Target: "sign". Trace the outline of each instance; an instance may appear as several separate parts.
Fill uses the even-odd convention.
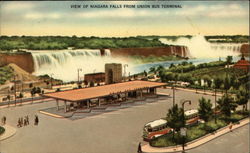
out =
[[[181,136],[186,136],[187,130],[186,128],[181,128],[180,130]]]

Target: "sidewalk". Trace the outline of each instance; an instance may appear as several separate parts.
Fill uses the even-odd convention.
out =
[[[36,100],[34,99],[32,103],[32,100],[21,102],[23,103],[16,103],[16,106],[18,106],[30,104],[35,104],[51,101],[53,101],[53,99],[49,98],[45,98]],[[11,103],[13,104],[7,105],[9,104],[1,105],[0,106],[0,110],[2,108],[15,107],[15,104]]]
[[[185,147],[185,150],[189,150],[195,148],[212,140],[216,138],[229,132],[230,132],[229,126],[227,126],[219,130],[215,133],[211,134],[209,134],[191,142],[187,143]],[[164,147],[160,148],[154,147],[152,147],[148,144],[142,146],[142,151],[145,153],[158,153],[165,152],[163,153],[172,152],[181,152],[182,150],[182,146],[178,145],[179,146]],[[232,130],[236,129],[243,126],[247,124],[249,124],[249,118],[248,118],[241,121],[240,124],[234,124],[232,128]]]
[[[196,90],[196,89],[187,88],[183,88],[178,87],[174,88],[177,90],[181,90],[185,91],[192,92],[199,94],[204,94],[204,91],[199,89],[200,90],[197,90],[197,93]],[[214,92],[209,91],[211,90],[206,90],[205,93],[205,95],[210,95],[214,96]],[[223,94],[219,92],[218,91],[216,95],[218,96],[222,96]],[[172,89],[172,87],[167,86],[166,89]]]
[[[6,139],[11,137],[11,136],[15,135],[16,131],[16,128],[13,127],[8,125],[3,125],[5,126],[1,126],[5,128],[5,132],[4,133],[0,135],[0,141],[2,141]]]

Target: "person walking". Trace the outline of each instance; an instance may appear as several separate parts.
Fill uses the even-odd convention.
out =
[[[26,118],[24,118],[24,126],[28,125],[27,124]]]
[[[23,117],[20,118],[20,124],[22,128],[24,122],[23,121]]]
[[[27,125],[29,125],[29,118],[27,114],[26,119]]]
[[[35,123],[33,124],[38,125],[39,121],[37,114],[36,116],[35,114]]]
[[[19,117],[17,127],[20,128],[21,126],[21,119]]]
[[[232,122],[230,122],[229,127],[230,132],[232,132],[232,128],[233,126]]]
[[[141,146],[141,141],[138,146],[138,150],[137,151],[138,153],[142,153]]]
[[[2,121],[3,125],[7,124],[6,123],[6,116],[3,116]]]

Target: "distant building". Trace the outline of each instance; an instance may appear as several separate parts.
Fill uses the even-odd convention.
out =
[[[241,61],[240,59],[236,64],[235,63],[233,67],[237,69],[241,69],[247,72],[249,72],[250,66],[250,65],[249,61],[245,60],[244,56],[242,55]]]
[[[105,80],[105,73],[101,72],[97,73],[93,73],[85,74],[84,76],[84,80],[88,82],[92,82],[92,81],[96,83],[104,82]]]
[[[105,64],[105,84],[109,84],[122,82],[122,64],[114,63],[107,63],[109,64]]]

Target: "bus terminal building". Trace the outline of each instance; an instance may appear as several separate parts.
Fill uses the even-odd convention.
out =
[[[72,110],[73,109],[78,109],[94,107],[101,107],[99,106],[115,103],[121,103],[128,100],[129,99],[137,98],[141,98],[144,96],[151,95],[155,95],[156,93],[156,89],[160,87],[166,86],[166,84],[164,83],[145,81],[141,81],[137,80],[135,81],[131,81],[119,83],[111,84],[100,86],[84,88],[65,91],[58,92],[48,93],[42,95],[43,97],[52,98],[56,100],[56,106],[58,111],[59,109],[59,103],[64,103],[64,111],[65,113]]]

